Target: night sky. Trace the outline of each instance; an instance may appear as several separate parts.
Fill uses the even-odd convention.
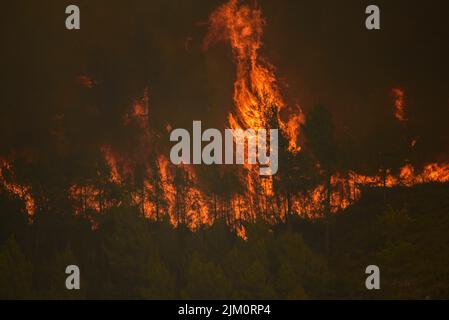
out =
[[[50,154],[56,144],[58,129],[65,132],[70,148],[86,153],[104,143],[120,146],[125,150],[132,143],[122,126],[123,115],[134,102],[142,97],[145,86],[150,90],[151,126],[169,141],[165,126],[190,128],[193,120],[202,120],[205,126],[223,128],[233,104],[232,97],[235,68],[228,44],[218,44],[205,51],[202,44],[206,33],[208,15],[224,1],[177,0],[151,1],[147,0],[113,1],[18,1],[2,2],[1,16],[1,60],[0,155]],[[390,89],[397,87],[406,91],[407,133],[417,140],[418,159],[423,162],[444,159],[449,146],[449,28],[447,22],[449,4],[446,0],[436,1],[361,1],[309,0],[305,1],[259,0],[259,4],[267,21],[261,55],[274,65],[284,97],[289,105],[299,104],[306,113],[316,104],[324,104],[332,111],[336,124],[337,138],[350,136],[357,141],[356,151],[363,154],[388,121],[394,121],[394,104]],[[65,6],[76,3],[81,9],[81,31],[65,30]],[[365,30],[365,9],[368,4],[377,4],[381,9],[381,31]],[[98,84],[90,91],[75,82],[79,75],[88,75]]]

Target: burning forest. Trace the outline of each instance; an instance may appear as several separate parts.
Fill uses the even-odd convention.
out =
[[[270,298],[449,297],[448,287],[439,279],[447,279],[447,245],[449,166],[448,45],[435,30],[443,30],[444,9],[435,14],[431,24],[417,26],[423,12],[435,11],[431,5],[404,15],[399,1],[382,5],[382,28],[365,29],[365,8],[342,8],[330,0],[323,3],[282,0],[216,0],[205,3],[194,1],[135,1],[132,6],[79,0],[83,23],[73,30],[59,28],[63,23],[53,14],[62,10],[56,3],[43,8],[33,3],[25,12],[21,5],[9,3],[3,20],[2,78],[0,136],[0,274],[16,261],[25,284],[17,285],[18,291],[32,297],[59,297],[52,272],[68,259],[92,267],[86,274],[91,283],[105,283],[85,292],[87,297],[110,297],[110,288],[117,289],[115,297],[202,298]],[[379,296],[357,288],[361,281],[348,273],[378,260],[390,282]],[[13,277],[0,277],[0,296],[17,296]],[[398,261],[408,263],[414,274],[396,278]],[[173,148],[186,131],[186,143]],[[420,279],[422,269],[436,277]],[[442,261],[430,266],[441,251]],[[30,28],[28,21],[41,24],[39,28]],[[50,19],[41,18],[47,9]]]
[[[428,163],[418,169],[406,158],[401,159],[402,164],[396,168],[378,167],[378,173],[371,175],[358,174],[354,169],[339,170],[333,163],[322,164],[313,144],[323,143],[324,152],[334,153],[332,141],[321,141],[317,129],[308,124],[308,115],[297,105],[289,105],[283,96],[276,69],[262,53],[264,31],[267,26],[261,7],[255,4],[245,4],[237,0],[231,0],[213,11],[209,17],[203,44],[204,55],[214,43],[222,42],[230,47],[235,68],[235,78],[233,86],[233,105],[227,117],[226,127],[236,130],[276,128],[280,130],[280,148],[281,174],[270,177],[259,177],[256,165],[246,165],[242,168],[235,167],[198,169],[195,165],[175,166],[169,162],[163,136],[151,127],[152,105],[151,97],[152,87],[147,87],[133,105],[129,107],[122,117],[122,126],[133,131],[137,137],[133,153],[124,153],[107,144],[100,146],[94,168],[80,181],[67,181],[65,188],[74,215],[83,215],[90,220],[93,228],[98,227],[95,218],[115,206],[138,206],[142,216],[152,220],[168,219],[174,226],[185,224],[193,230],[212,225],[217,218],[224,218],[229,226],[245,237],[243,223],[262,219],[272,223],[284,222],[290,214],[313,219],[323,217],[328,210],[335,215],[361,198],[363,188],[388,188],[429,183],[444,183],[449,181],[449,163]],[[21,199],[31,222],[36,211],[44,211],[45,203],[52,196],[31,183],[17,177],[14,154],[6,154],[2,157],[0,174],[2,189],[13,197]],[[391,104],[394,108],[390,115],[401,123],[407,123],[406,94],[403,89],[393,88]],[[99,82],[88,74],[74,77],[73,83],[85,91],[95,90]],[[231,184],[226,191],[207,186],[198,175],[198,170],[209,170],[214,175],[210,184]],[[59,139],[64,139],[64,127],[55,133]],[[414,148],[415,140],[410,143],[410,148]],[[334,139],[330,132],[328,139]]]

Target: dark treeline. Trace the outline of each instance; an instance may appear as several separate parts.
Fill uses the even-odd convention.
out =
[[[395,189],[387,191],[390,200],[388,205],[384,203],[384,191],[380,189],[367,192],[361,201],[336,218],[331,235],[331,247],[327,249],[322,235],[326,225],[321,220],[313,221],[292,217],[287,223],[273,226],[260,221],[246,225],[248,240],[244,241],[233,233],[224,222],[218,221],[213,226],[193,232],[181,224],[175,229],[166,221],[155,222],[142,218],[137,207],[120,207],[112,209],[100,217],[100,227],[92,232],[90,222],[81,217],[48,213],[36,216],[33,224],[29,224],[22,203],[4,192],[0,192],[0,298],[71,298],[75,299],[96,298],[157,299],[161,298],[246,299],[401,298],[449,298],[449,292],[449,236],[447,232],[449,225],[448,185],[424,185],[408,189]],[[381,269],[381,291],[369,291],[365,289],[365,267],[376,263]],[[81,291],[70,291],[65,288],[65,267],[71,264],[79,265],[81,272]]]

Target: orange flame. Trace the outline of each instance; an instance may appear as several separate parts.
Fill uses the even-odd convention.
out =
[[[259,55],[259,50],[262,46],[262,40],[263,30],[266,22],[262,16],[261,9],[257,6],[242,5],[239,0],[230,0],[211,14],[209,18],[209,30],[203,44],[207,49],[212,42],[224,41],[230,44],[236,66],[236,79],[234,83],[234,111],[229,114],[228,119],[229,125],[233,130],[242,129],[268,129],[278,127],[288,139],[290,152],[298,152],[300,148],[297,141],[300,125],[303,121],[301,115],[294,115],[285,123],[280,116],[280,111],[286,106],[279,88],[275,73],[275,68],[264,58]],[[258,211],[268,212],[274,204],[273,181],[272,177],[262,178],[256,174],[256,168],[246,165],[247,175],[244,180],[247,188],[247,198],[250,203],[246,211],[254,220]]]
[[[297,144],[296,139],[301,118],[295,114],[286,125],[280,118],[279,111],[286,106],[280,91],[273,66],[257,53],[262,46],[263,29],[266,23],[258,6],[239,5],[239,0],[230,0],[211,14],[209,18],[209,29],[203,45],[208,48],[211,43],[218,41],[225,41],[229,43],[233,53],[237,71],[234,86],[234,96],[235,112],[230,114],[228,118],[230,127],[234,129],[265,129],[270,128],[270,120],[279,121],[280,127],[291,140],[290,144],[294,149]],[[277,119],[269,119],[273,116]]]
[[[395,106],[395,118],[402,122],[406,122],[408,120],[406,116],[405,109],[405,95],[404,91],[398,88],[395,88],[391,90],[395,100],[394,104]]]
[[[21,185],[13,182],[5,178],[4,173],[4,169],[13,174],[12,165],[5,159],[0,158],[0,184],[8,193],[13,195],[21,199],[25,202],[25,208],[30,218],[34,215],[36,208],[35,201],[31,193],[31,187],[26,185]],[[10,180],[14,180],[13,176]]]

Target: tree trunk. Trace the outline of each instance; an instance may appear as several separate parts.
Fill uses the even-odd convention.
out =
[[[330,254],[330,237],[331,211],[331,199],[332,191],[331,178],[330,174],[327,178],[326,183],[326,191],[325,212],[325,252],[328,257]]]

